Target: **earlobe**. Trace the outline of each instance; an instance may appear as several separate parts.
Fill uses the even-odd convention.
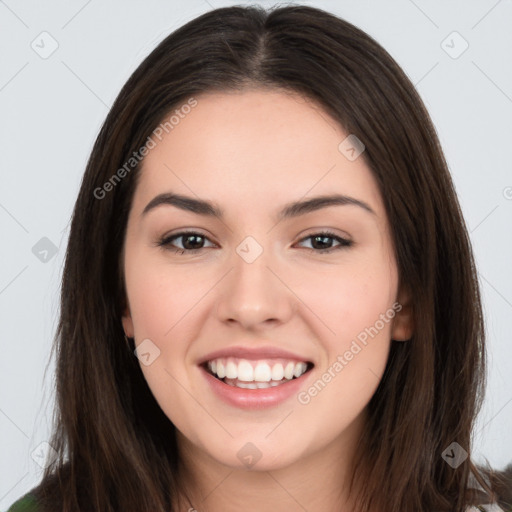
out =
[[[413,335],[414,330],[413,311],[413,307],[411,295],[409,292],[405,291],[400,293],[398,297],[397,302],[400,306],[396,313],[395,318],[394,316],[391,332],[391,338],[396,341],[409,341]]]
[[[122,322],[123,328],[125,335],[129,338],[133,338],[134,336],[134,332],[133,323],[129,307],[126,307],[125,311],[122,317]]]

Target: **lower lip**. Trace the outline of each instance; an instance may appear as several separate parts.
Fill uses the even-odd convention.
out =
[[[278,405],[284,402],[293,396],[298,394],[300,390],[303,386],[311,371],[308,371],[299,377],[277,386],[261,389],[246,389],[228,385],[219,379],[210,374],[206,369],[201,366],[200,369],[214,393],[224,401],[230,405],[240,408],[247,409],[262,409]]]

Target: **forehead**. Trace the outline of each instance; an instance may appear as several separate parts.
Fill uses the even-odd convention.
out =
[[[350,161],[338,148],[349,134],[319,106],[309,99],[287,91],[271,90],[250,90],[242,92],[208,93],[195,97],[197,103],[193,108],[185,110],[161,136],[161,140],[152,137],[156,144],[144,159],[133,208],[142,210],[147,202],[160,193],[169,191],[202,197],[214,197],[219,204],[244,204],[248,209],[257,205],[277,205],[309,195],[341,193],[353,196],[372,204],[375,211],[383,209],[376,182],[362,157]],[[180,110],[179,104],[173,111]]]

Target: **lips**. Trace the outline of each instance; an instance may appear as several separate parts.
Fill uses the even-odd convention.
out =
[[[258,409],[278,404],[298,392],[314,365],[308,358],[274,347],[260,347],[256,348],[236,347],[227,348],[210,353],[199,361],[199,365],[212,391],[226,402],[237,407]]]

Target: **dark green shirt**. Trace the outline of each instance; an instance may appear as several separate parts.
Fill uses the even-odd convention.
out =
[[[23,496],[10,507],[7,512],[37,512],[38,510],[37,502],[35,496],[29,492]]]

